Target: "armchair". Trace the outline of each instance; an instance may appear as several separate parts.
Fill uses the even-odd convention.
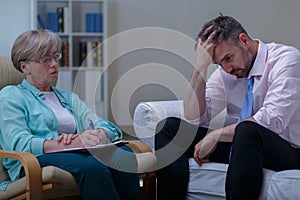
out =
[[[190,200],[204,199],[217,200],[225,200],[225,178],[228,165],[227,164],[213,163],[204,163],[200,168],[193,158],[189,158],[189,162],[190,180],[188,186],[187,199]],[[156,126],[158,122],[168,117],[174,117],[183,118],[183,100],[173,100],[171,101],[165,101],[143,102],[139,103],[136,108],[134,114],[134,129],[140,140],[146,143],[154,150],[154,139]],[[290,200],[299,199],[300,195],[299,184],[300,186],[300,170],[289,170],[278,172],[266,169],[264,169],[264,177],[262,190],[259,199],[262,200],[279,200],[283,199]],[[210,124],[210,127],[214,126],[218,126],[218,122],[224,123],[224,118],[218,118],[213,120],[213,124]]]
[[[5,191],[0,190],[0,199],[32,199],[36,200],[45,199],[68,199],[72,200],[81,199],[79,190],[75,180],[70,173],[53,166],[49,166],[41,168],[36,158],[33,154],[26,152],[18,152],[1,150],[0,146],[0,183],[10,180],[7,171],[2,164],[2,158],[11,158],[19,160],[24,167],[26,176],[16,181],[9,183]],[[138,169],[141,179],[141,199],[154,199],[155,179],[151,170],[156,161],[156,158],[152,152],[151,148],[146,144],[135,140],[133,141],[128,141],[128,145],[134,152],[137,158],[138,164]],[[14,85],[20,83],[24,77],[24,75],[16,70],[13,66],[9,57],[0,57],[0,89],[7,85]]]

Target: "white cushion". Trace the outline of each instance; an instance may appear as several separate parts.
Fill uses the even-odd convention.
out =
[[[268,192],[268,200],[293,200],[300,199],[300,170],[285,170],[287,171],[283,171],[275,173],[272,177]]]
[[[227,169],[228,165],[219,163],[204,163],[201,167],[197,164],[193,158],[189,159],[190,171],[190,180],[188,186],[188,190],[187,199],[193,200],[200,199],[208,199],[212,200],[225,199],[225,182]],[[264,169],[263,174],[264,172],[263,186],[259,200],[263,200],[267,199],[268,188],[271,181],[272,177],[275,172],[271,170]]]

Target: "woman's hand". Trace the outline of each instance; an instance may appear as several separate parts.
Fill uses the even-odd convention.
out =
[[[220,136],[218,131],[213,131],[205,136],[200,142],[195,145],[194,156],[195,161],[197,162],[200,167],[203,163],[205,163],[210,162],[208,158],[209,156],[215,149]]]
[[[107,139],[108,139],[106,131],[102,129],[99,129],[95,130],[85,130],[83,133],[79,134],[79,138],[81,145],[85,147],[89,147],[94,146],[99,144],[103,144],[107,143]]]
[[[72,140],[73,140],[79,136],[78,134],[74,134],[62,133],[63,134],[59,135],[58,140],[58,142],[62,142],[66,145],[67,145],[71,144]]]

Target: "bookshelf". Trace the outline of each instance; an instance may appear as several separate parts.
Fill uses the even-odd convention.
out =
[[[34,24],[34,28],[41,29],[49,29],[56,33],[61,37],[63,44],[62,51],[63,57],[60,64],[59,77],[57,87],[74,91],[80,96],[83,101],[100,116],[106,120],[108,117],[108,72],[106,66],[106,48],[105,43],[101,43],[107,38],[107,0],[32,0],[33,6],[33,10],[32,19]]]

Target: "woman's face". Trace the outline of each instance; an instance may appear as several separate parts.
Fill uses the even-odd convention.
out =
[[[56,52],[52,52],[51,54],[40,59],[36,60],[31,60],[24,64],[21,68],[26,75],[26,79],[32,84],[38,88],[42,91],[46,91],[50,90],[50,86],[58,77],[58,73],[59,59],[61,58],[61,54]]]

